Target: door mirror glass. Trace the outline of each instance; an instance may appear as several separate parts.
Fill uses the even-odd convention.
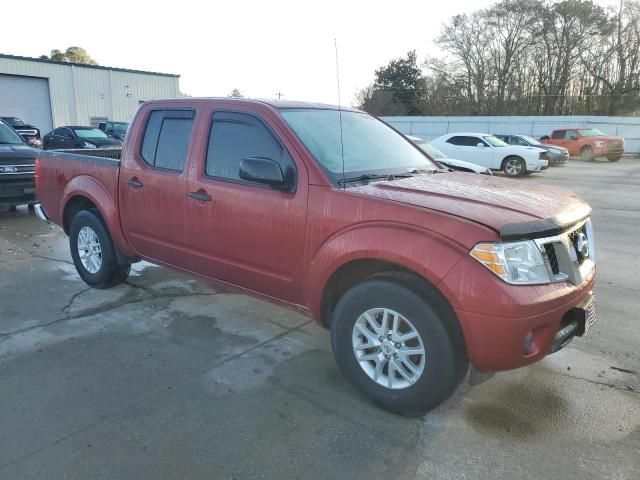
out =
[[[252,182],[264,184],[280,190],[290,190],[291,186],[286,181],[280,165],[275,161],[271,159],[262,157],[249,157],[241,160],[239,167],[239,178]]]
[[[479,148],[483,148],[485,147],[484,143],[479,142],[476,146]]]

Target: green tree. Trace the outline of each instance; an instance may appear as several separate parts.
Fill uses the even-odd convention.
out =
[[[420,103],[426,91],[426,83],[421,70],[417,62],[417,56],[415,50],[407,53],[406,57],[397,58],[392,60],[386,65],[376,70],[375,75],[375,80],[372,86],[362,91],[357,98],[358,106],[371,114],[380,115],[390,113],[400,115],[417,115],[423,113],[420,107]]]
[[[229,97],[236,98],[243,98],[243,96],[239,89],[235,88],[234,88],[229,95]]]
[[[40,58],[47,58],[55,61],[94,65],[98,65],[96,61],[89,55],[85,49],[81,47],[72,46],[63,51],[56,49],[52,49],[49,56],[44,55]]]

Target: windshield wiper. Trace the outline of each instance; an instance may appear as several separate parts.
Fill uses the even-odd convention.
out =
[[[378,180],[383,180],[392,181],[396,179],[403,178],[408,178],[413,176],[412,173],[401,173],[399,174],[363,174],[358,176],[342,178],[337,181],[338,184],[343,184],[357,182],[361,181]]]
[[[412,174],[422,174],[427,173],[432,174],[442,172],[442,170],[440,169],[423,169],[413,168],[408,171]]]

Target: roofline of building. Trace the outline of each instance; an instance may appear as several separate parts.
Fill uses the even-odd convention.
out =
[[[86,64],[70,62],[65,62],[41,58],[18,56],[0,53],[0,58],[47,63],[65,66],[71,66],[104,70],[120,72],[140,74],[170,77],[178,78],[181,76],[177,74],[164,73],[129,69]]]

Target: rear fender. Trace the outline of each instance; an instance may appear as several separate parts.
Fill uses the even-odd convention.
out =
[[[316,320],[321,321],[321,304],[324,290],[331,276],[341,267],[353,261],[369,259],[386,261],[400,266],[416,273],[436,286],[445,275],[459,260],[464,254],[464,248],[431,231],[401,224],[376,223],[376,224],[357,225],[334,235],[328,240],[313,254],[306,273],[303,289],[304,302]]]
[[[81,175],[73,178],[66,186],[63,192],[59,218],[63,220],[63,214],[66,207],[73,198],[80,196],[88,199],[94,204],[100,213],[117,248],[123,255],[130,257],[136,256],[125,239],[120,225],[118,208],[115,201],[105,187],[93,177],[86,175]]]

